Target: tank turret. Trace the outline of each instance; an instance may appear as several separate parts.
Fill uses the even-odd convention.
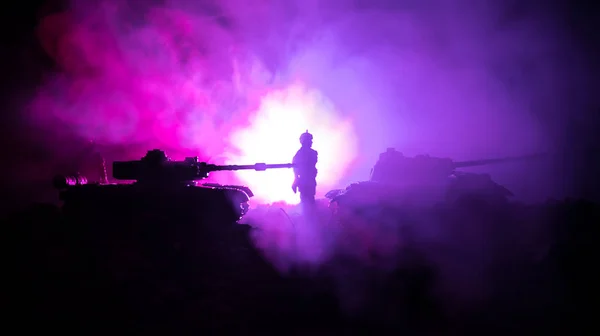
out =
[[[434,157],[427,155],[418,155],[414,157],[407,157],[393,148],[388,148],[386,152],[382,153],[371,171],[370,181],[379,182],[389,184],[412,185],[419,185],[437,183],[443,181],[457,173],[457,169],[494,164],[520,161],[541,158],[544,154],[539,154],[500,158],[479,160],[463,161],[454,161],[449,158],[444,158]]]

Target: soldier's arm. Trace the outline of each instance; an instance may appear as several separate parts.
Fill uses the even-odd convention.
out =
[[[293,158],[292,162],[294,166],[293,167],[294,177],[297,178],[299,174],[299,171],[297,165],[296,167],[297,161],[298,152]]]

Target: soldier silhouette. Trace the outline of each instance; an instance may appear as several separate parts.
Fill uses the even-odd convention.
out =
[[[298,150],[293,159],[294,168],[293,168],[295,177],[292,189],[295,193],[300,192],[301,203],[314,203],[316,191],[316,182],[317,170],[316,166],[318,159],[318,152],[312,148],[313,140],[313,136],[307,131],[301,135],[300,138],[301,148]]]

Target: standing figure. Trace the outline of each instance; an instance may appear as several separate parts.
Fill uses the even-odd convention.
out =
[[[318,159],[318,152],[311,148],[313,143],[313,136],[307,131],[300,136],[301,148],[298,150],[293,159],[294,169],[293,167],[295,178],[292,187],[295,194],[298,190],[300,193],[301,203],[314,203],[316,191],[316,182],[317,170],[316,166]]]

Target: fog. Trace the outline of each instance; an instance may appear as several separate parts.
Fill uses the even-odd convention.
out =
[[[39,87],[27,108],[31,124],[47,133],[45,141],[51,149],[57,132],[72,131],[83,139],[94,139],[103,146],[129,148],[130,158],[139,158],[145,149],[159,147],[178,155],[199,155],[207,160],[247,151],[257,143],[231,143],[232,134],[241,129],[251,129],[250,120],[262,117],[261,102],[269,92],[285,90],[298,83],[324,97],[331,106],[306,116],[303,124],[317,128],[320,123],[328,127],[316,133],[315,148],[329,157],[328,166],[338,165],[335,180],[319,182],[328,187],[366,178],[379,153],[392,146],[408,155],[424,153],[462,160],[555,151],[566,149],[563,112],[574,94],[572,89],[584,69],[554,13],[529,1],[509,3],[458,1],[231,1],[118,2],[105,1],[73,4],[68,11],[49,13],[40,21],[37,33],[42,46],[58,65]],[[286,123],[284,117],[279,125],[294,142],[304,129]],[[288,161],[297,148],[289,148],[289,155],[282,149],[261,161]],[[352,132],[334,133],[340,121],[351,122]],[[528,167],[512,168],[496,172],[500,179]],[[536,165],[537,175],[552,176],[556,171],[538,169],[548,163]],[[280,132],[270,136],[263,131],[260,136],[271,141],[282,141]],[[539,182],[546,186],[553,183],[551,178]]]

